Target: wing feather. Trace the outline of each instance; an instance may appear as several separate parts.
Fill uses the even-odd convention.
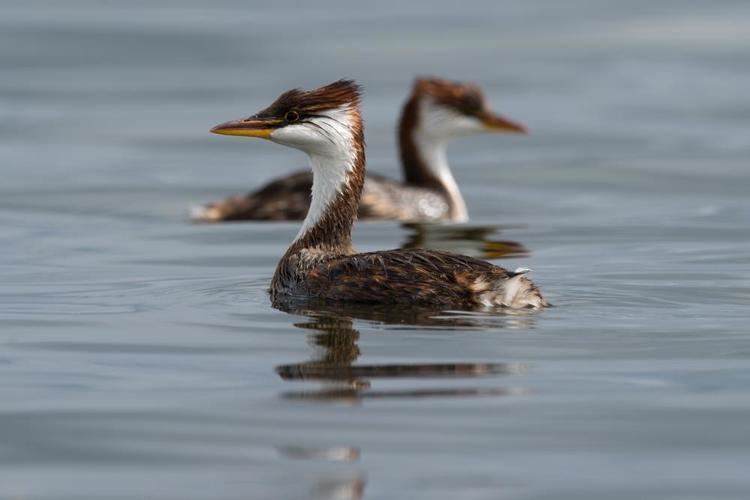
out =
[[[484,261],[465,256],[427,249],[403,249],[359,254],[324,260],[307,275],[306,287],[312,295],[338,300],[369,302],[402,303],[458,304],[470,305],[476,302],[477,283],[488,284],[503,282],[513,275],[507,271]]]

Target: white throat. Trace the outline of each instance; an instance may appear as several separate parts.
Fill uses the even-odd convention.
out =
[[[447,139],[441,138],[431,134],[424,132],[423,127],[419,127],[414,136],[415,144],[417,148],[417,153],[421,158],[431,173],[442,183],[446,190],[451,201],[452,209],[452,218],[457,222],[467,222],[469,218],[466,204],[449,166],[447,158]]]
[[[310,162],[313,173],[313,182],[310,207],[301,227],[294,241],[296,241],[304,237],[311,228],[315,227],[349,181],[349,175],[354,167],[354,158],[337,158],[310,154]]]
[[[312,119],[310,123],[303,123],[282,128],[272,134],[272,140],[304,151],[308,154],[313,173],[312,199],[309,210],[295,241],[299,240],[318,223],[349,181],[349,177],[355,166],[357,151],[354,141],[351,107],[343,107],[327,111]]]

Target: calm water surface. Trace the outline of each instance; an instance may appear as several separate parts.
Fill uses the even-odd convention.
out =
[[[750,6],[745,2],[494,2],[474,4],[393,2],[356,8],[347,2],[317,2],[301,7],[235,1],[113,2],[7,2],[0,7],[0,341],[0,497],[31,499],[292,499],[297,498],[444,499],[745,499],[750,493],[750,333],[748,326],[750,299],[750,101]],[[358,225],[354,239],[362,251],[426,243],[488,256],[509,267],[529,266],[555,307],[540,314],[500,315],[350,308],[282,311],[271,308],[265,291],[277,259],[297,231],[297,224],[190,225],[185,216],[194,204],[243,191],[304,164],[303,155],[268,143],[208,135],[210,125],[257,111],[289,86],[316,86],[346,75],[365,84],[369,168],[397,177],[393,125],[416,73],[480,81],[496,109],[528,125],[529,137],[480,136],[453,145],[450,156],[473,217],[469,233],[377,223]]]

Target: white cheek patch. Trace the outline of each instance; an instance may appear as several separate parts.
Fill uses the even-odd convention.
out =
[[[310,129],[305,123],[297,124],[287,125],[272,132],[270,139],[274,142],[290,147],[303,150],[313,146],[318,139],[318,135],[315,131]]]
[[[351,149],[353,139],[352,132],[351,107],[344,107],[325,111],[316,116],[307,118],[300,122],[284,126],[274,131],[269,139],[280,144],[302,150],[310,154],[341,156],[343,152]]]
[[[433,136],[447,141],[451,139],[483,132],[486,128],[478,118],[466,115],[454,109],[436,103],[430,99],[426,99],[420,102],[420,129],[424,134]]]
[[[324,140],[321,146],[322,152],[336,155],[353,156],[353,126],[351,112],[353,111],[348,107],[329,110],[316,117],[309,119],[310,122],[309,126],[315,128],[317,132]]]

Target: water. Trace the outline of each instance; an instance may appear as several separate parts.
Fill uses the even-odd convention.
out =
[[[348,2],[316,2],[297,7],[236,1],[110,2],[48,0],[2,4],[0,19],[0,332],[0,498],[46,499],[363,498],[656,499],[748,498],[750,451],[750,333],[749,127],[750,7],[746,2],[509,2],[352,5]],[[452,248],[494,255],[503,266],[529,267],[555,308],[533,315],[431,314],[359,308],[287,312],[272,309],[265,291],[277,259],[297,231],[297,224],[190,225],[185,216],[196,203],[243,191],[305,164],[301,154],[263,142],[208,135],[209,126],[259,110],[289,86],[311,87],[348,75],[365,85],[369,168],[397,177],[393,125],[415,74],[480,81],[495,108],[530,127],[530,137],[477,137],[454,144],[449,153],[481,241],[450,241]],[[413,244],[425,235],[418,229],[378,222],[357,226],[354,239],[362,251]]]

